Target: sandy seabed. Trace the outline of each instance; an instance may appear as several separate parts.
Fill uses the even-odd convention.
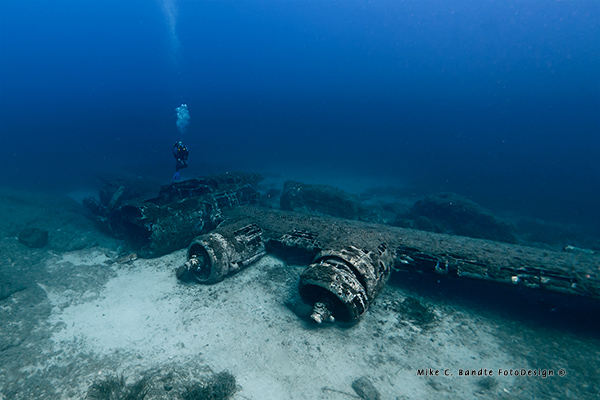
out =
[[[461,300],[460,290],[447,292],[443,282],[432,280],[412,286],[410,275],[395,275],[359,323],[350,327],[333,324],[315,325],[303,317],[297,293],[298,277],[305,267],[290,265],[269,256],[215,285],[185,284],[178,282],[173,271],[185,261],[184,249],[156,259],[117,263],[119,252],[102,244],[71,251],[31,250],[17,243],[9,228],[2,241],[5,253],[1,271],[16,289],[0,300],[3,339],[0,343],[0,399],[83,399],[92,383],[114,374],[124,374],[131,382],[140,376],[163,369],[185,371],[185,377],[204,371],[228,371],[236,377],[237,389],[231,399],[342,399],[361,398],[351,384],[361,377],[370,380],[382,399],[499,399],[528,398],[593,399],[600,393],[600,348],[597,334],[566,332],[550,324],[533,323],[498,312],[496,306],[482,307]],[[155,398],[176,398],[176,390],[159,389]],[[498,374],[512,369],[532,375]],[[541,371],[553,371],[554,376],[539,377]],[[562,368],[567,375],[558,376]]]

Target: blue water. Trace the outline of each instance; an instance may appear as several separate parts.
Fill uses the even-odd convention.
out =
[[[335,171],[393,178],[431,191],[450,190],[471,197],[482,204],[541,217],[600,224],[600,3],[596,1],[485,1],[397,1],[140,1],[59,1],[1,0],[0,13],[0,185],[67,189],[85,184],[93,173],[105,171],[146,171],[168,182],[174,171],[171,143],[181,138],[190,148],[188,177],[218,169],[235,170],[311,168],[320,172]],[[190,125],[184,133],[177,129],[175,108],[184,103],[189,106]]]

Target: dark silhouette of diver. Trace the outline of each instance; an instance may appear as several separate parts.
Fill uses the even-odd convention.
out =
[[[180,140],[173,143],[173,154],[176,160],[176,172],[173,177],[173,181],[178,181],[180,178],[179,170],[188,167],[187,159],[189,154],[189,151],[185,144]]]

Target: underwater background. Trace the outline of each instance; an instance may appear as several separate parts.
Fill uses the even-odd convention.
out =
[[[181,172],[184,179],[220,170],[309,171],[316,177],[341,175],[383,178],[424,191],[454,191],[486,206],[542,218],[600,226],[600,5],[599,1],[449,1],[177,1],[173,0],[99,1],[58,1],[1,0],[0,9],[0,186],[65,191],[92,185],[92,176],[103,171],[153,175],[168,184],[174,172],[173,141],[182,139],[190,149],[189,168]],[[176,107],[188,105],[190,119],[186,129],[178,129]]]

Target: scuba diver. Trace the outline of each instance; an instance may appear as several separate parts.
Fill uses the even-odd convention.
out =
[[[189,154],[189,151],[185,144],[180,140],[173,143],[173,154],[176,160],[176,172],[173,177],[173,181],[178,181],[180,178],[179,170],[188,167],[187,159]]]

